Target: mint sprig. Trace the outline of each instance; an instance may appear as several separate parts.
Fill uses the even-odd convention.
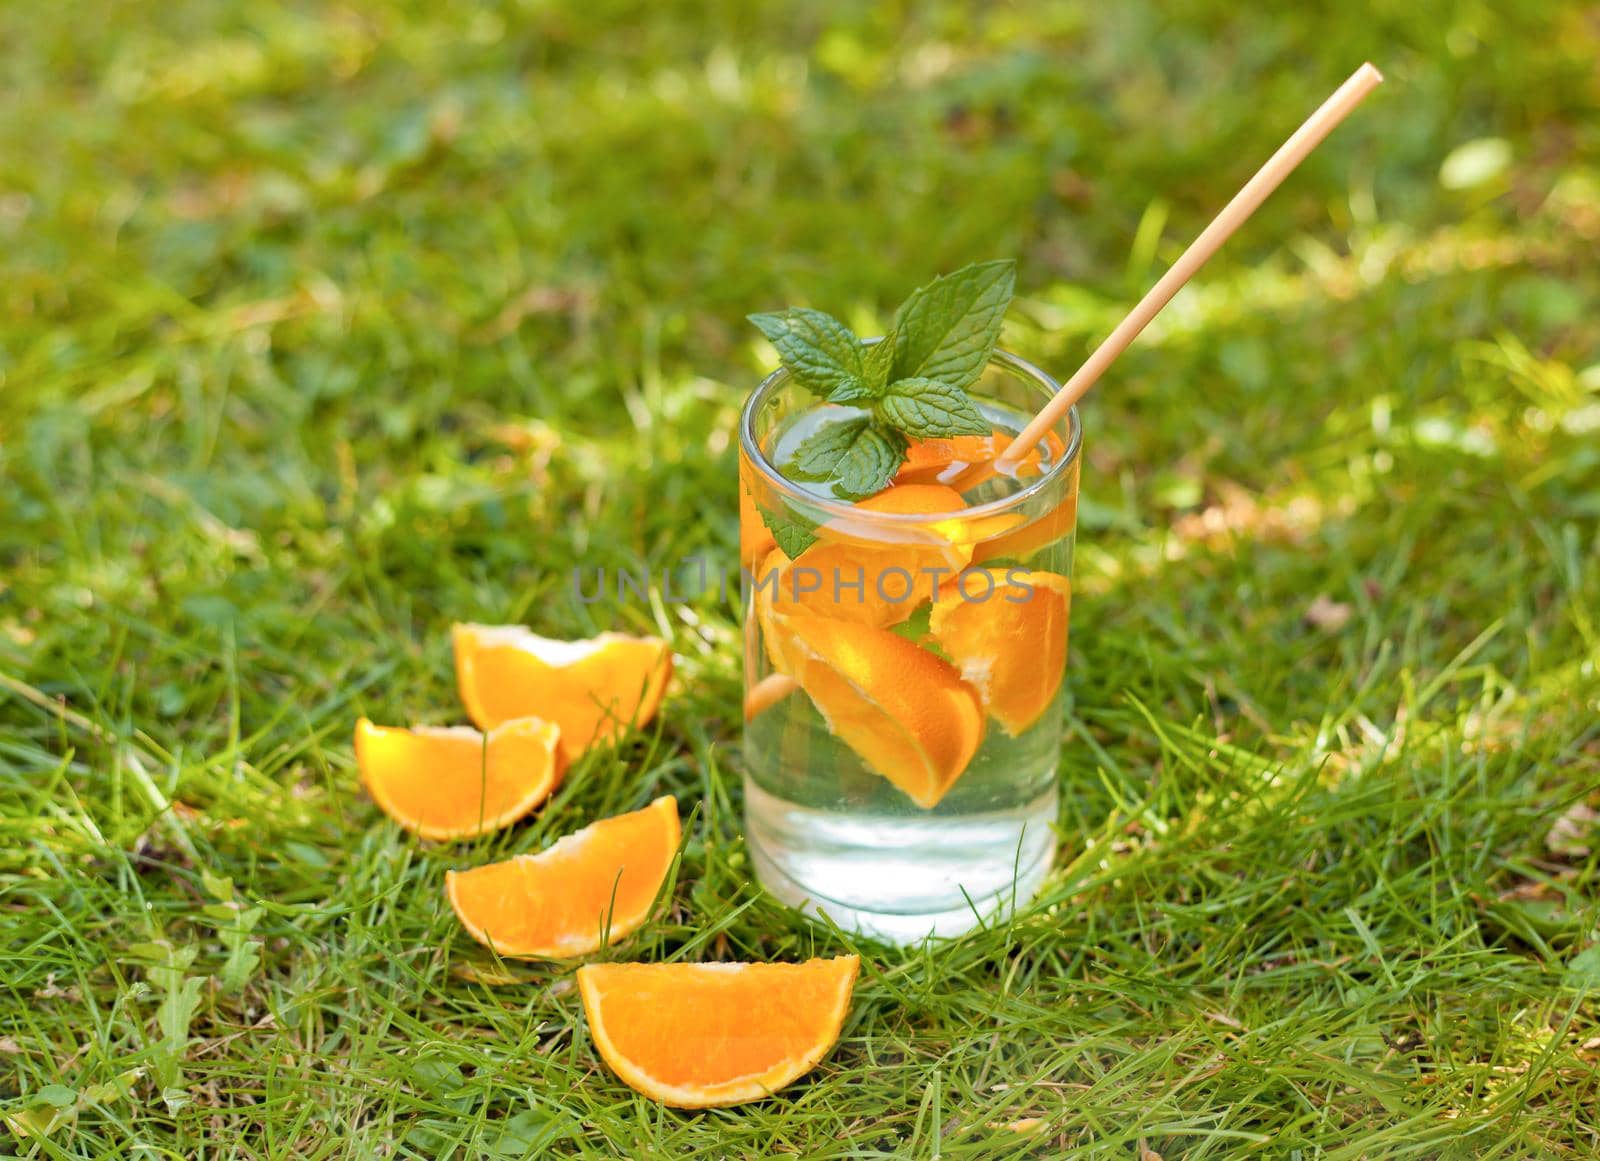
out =
[[[888,385],[877,410],[881,417],[901,430],[923,438],[939,438],[966,434],[987,435],[992,429],[967,392],[939,379],[918,376],[900,379]]]
[[[897,310],[891,332],[876,344],[863,344],[843,323],[821,311],[799,308],[750,316],[750,320],[772,343],[796,382],[826,401],[855,411],[823,426],[801,443],[791,470],[798,478],[827,483],[836,496],[853,500],[874,494],[887,485],[904,461],[909,439],[989,434],[991,428],[969,393],[992,356],[1014,288],[1015,266],[1009,259],[968,265],[917,290]]]
[[[845,325],[824,312],[805,308],[792,308],[781,312],[750,315],[749,319],[776,348],[783,364],[801,385],[824,397],[844,386],[864,383],[862,372],[862,344]]]
[[[1009,260],[974,264],[935,280],[909,297],[896,314],[893,333],[894,347],[891,380],[922,377],[964,388],[975,382],[987,364],[998,341],[1002,320],[1014,292],[1015,265]]]
[[[862,499],[879,491],[898,469],[906,454],[906,436],[868,415],[828,423],[801,442],[788,469],[799,479],[828,483],[836,496],[852,500]]]

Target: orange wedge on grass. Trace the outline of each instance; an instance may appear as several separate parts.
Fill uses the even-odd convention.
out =
[[[470,936],[507,958],[558,959],[590,954],[631,934],[646,920],[668,872],[679,843],[680,827],[676,799],[665,795],[641,810],[601,820],[563,838],[544,851],[446,874],[446,894]]]
[[[984,736],[984,715],[978,696],[952,664],[889,630],[811,616],[791,616],[774,627],[782,635],[781,654],[834,735],[856,753],[867,767],[888,780],[924,809],[934,808],[969,765]]]
[[[680,1108],[724,1107],[764,1098],[812,1070],[838,1041],[859,966],[858,956],[850,955],[795,964],[728,963],[596,964],[579,968],[577,978],[592,1039],[606,1063],[631,1088],[656,1100]]]
[[[382,810],[402,827],[424,838],[446,840],[474,837],[505,827],[537,807],[559,784],[567,763],[558,745],[559,727],[534,717],[507,721],[485,735],[468,727],[382,727],[362,718],[355,729],[355,751],[363,783]]]
[[[973,569],[959,578],[960,590],[953,584],[943,585],[931,609],[929,630],[939,647],[959,668],[962,677],[977,691],[984,706],[1007,733],[1015,737],[1031,726],[1048,710],[1062,682],[1067,655],[1070,584],[1066,577],[1048,572],[1018,569],[1010,580],[1007,569]]]
[[[537,716],[560,724],[562,749],[571,762],[591,746],[613,743],[631,726],[644,726],[657,712],[673,665],[666,641],[607,632],[591,639],[568,642],[541,637],[522,627],[457,624],[452,630],[459,692],[469,716],[481,728],[491,728],[516,717]]]

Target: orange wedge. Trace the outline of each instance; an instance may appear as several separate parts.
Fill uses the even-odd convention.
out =
[[[874,626],[889,626],[908,619],[918,607],[930,600],[939,573],[924,572],[924,568],[940,569],[947,577],[953,570],[943,563],[943,549],[935,546],[911,548],[872,548],[850,544],[818,543],[793,562],[780,548],[772,548],[755,573],[757,602],[762,611],[782,614],[805,613]]]
[[[567,642],[541,637],[522,627],[458,624],[452,629],[459,692],[470,718],[483,729],[513,718],[535,715],[561,725],[561,745],[570,762],[590,747],[615,742],[631,726],[644,726],[656,714],[673,666],[668,645],[660,639],[605,633],[591,639]]]
[[[978,697],[953,665],[889,630],[804,615],[785,618],[784,658],[833,733],[861,758],[866,766],[895,785],[923,809],[933,809],[962,774],[979,747],[984,734],[984,714]]]
[[[1003,558],[1024,559],[1037,550],[1072,533],[1076,521],[1077,494],[1076,489],[1051,510],[1033,521],[990,537],[975,545],[971,560],[976,564]]]
[[[976,546],[1022,524],[1024,518],[1016,512],[985,516],[957,516],[933,521],[902,532],[886,528],[884,522],[870,523],[843,515],[823,527],[820,535],[848,543],[887,548],[902,556],[906,544],[936,546],[943,564],[955,572],[969,564]],[[853,506],[862,511],[900,514],[933,515],[963,511],[967,503],[955,489],[942,485],[895,485]],[[940,562],[930,559],[917,561],[930,567]],[[885,536],[900,536],[903,540],[886,541]]]
[[[740,563],[743,568],[754,569],[766,555],[776,546],[776,542],[761,516],[755,496],[757,486],[753,470],[745,457],[741,454],[739,464],[739,511]]]
[[[679,1108],[725,1107],[764,1098],[812,1070],[838,1041],[859,967],[857,955],[792,964],[732,963],[594,964],[579,968],[577,978],[591,1035],[603,1059],[630,1088],[661,1102]]]
[[[446,840],[472,837],[503,828],[530,812],[556,788],[567,764],[558,744],[559,726],[532,717],[507,721],[485,735],[467,727],[415,727],[411,729],[376,726],[363,717],[355,730],[355,751],[363,782],[381,809],[402,827],[425,838]]]
[[[1070,587],[1067,577],[1040,571],[972,568],[954,583],[942,586],[930,614],[930,631],[940,648],[959,667],[962,677],[976,689],[985,707],[1007,733],[1015,737],[1038,721],[1050,706],[1062,682],[1067,654]]]
[[[557,841],[545,851],[446,874],[446,894],[467,932],[504,958],[558,959],[589,954],[634,932],[647,918],[671,864],[679,842],[680,828],[676,799],[665,795],[640,810],[599,821]]]
[[[908,444],[906,457],[894,477],[895,485],[943,483],[941,477],[948,473],[952,476],[970,464],[992,460],[999,453],[995,446],[995,436],[963,435],[944,438],[912,439]]]
[[[895,476],[895,484],[948,484],[972,465],[989,465],[1009,447],[1015,437],[995,427],[989,436],[964,435],[955,437],[912,440],[908,446],[906,458]],[[1021,477],[1037,474],[1041,468],[1041,451],[1036,444],[1018,462],[1015,475]],[[992,470],[963,477],[962,486],[970,488],[993,475]],[[1061,440],[1052,433],[1048,437],[1053,454],[1059,454]]]
[[[819,529],[819,539],[871,548],[890,548],[902,553],[907,546],[939,548],[946,564],[959,569],[970,557],[972,543],[993,534],[986,523],[965,519],[928,520],[903,530],[869,516],[860,520],[848,514],[834,518]],[[906,484],[891,486],[852,505],[854,510],[865,513],[930,517],[956,513],[968,507],[960,492],[941,484]]]
[[[1001,526],[973,529],[957,518],[899,528],[865,517],[840,516],[818,529],[818,541],[793,561],[778,547],[768,553],[755,574],[757,596],[778,614],[807,613],[876,626],[889,626],[905,620],[931,597],[941,573],[949,575],[969,563],[976,540],[1001,530]],[[959,511],[966,506],[959,493],[941,485],[893,486],[852,506],[862,513],[932,516]]]

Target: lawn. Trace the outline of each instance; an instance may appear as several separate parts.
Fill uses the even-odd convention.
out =
[[[1582,5],[1441,3],[1265,10],[1227,4],[629,4],[606,0],[449,5],[171,2],[0,6],[0,1096],[0,1154],[44,1158],[601,1157],[1595,1157],[1600,1140],[1600,342],[1600,23]],[[951,943],[897,951],[805,923],[754,886],[742,837],[737,601],[577,601],[571,570],[736,562],[735,414],[773,357],[744,314],[808,303],[873,334],[913,285],[969,261],[1015,255],[1020,282],[1004,345],[1065,376],[1304,113],[1367,57],[1390,81],[1296,174],[1100,385],[1088,402],[1059,871],[1011,921]],[[443,871],[521,851],[666,792],[694,811],[671,899],[613,958],[786,960],[858,950],[864,969],[840,1046],[813,1075],[770,1101],[684,1115],[637,1098],[599,1063],[568,968],[499,963],[462,933],[442,894]],[[454,621],[525,622],[554,637],[615,629],[670,637],[679,668],[661,719],[619,751],[588,758],[532,821],[473,844],[421,844],[388,823],[359,788],[350,745],[354,720],[459,722],[447,630]]]

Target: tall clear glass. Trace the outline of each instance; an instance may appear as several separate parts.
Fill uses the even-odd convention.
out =
[[[973,392],[993,435],[912,442],[905,465],[885,492],[854,504],[834,497],[825,483],[789,479],[783,470],[798,444],[822,425],[861,413],[821,402],[780,369],[758,386],[740,421],[741,547],[744,604],[746,828],[757,876],[778,898],[879,938],[900,942],[958,934],[1034,894],[1054,861],[1058,760],[1070,694],[1064,681],[1082,427],[1075,410],[1010,474],[997,473],[991,461],[1058,387],[1049,375],[1014,355],[997,351]]]

